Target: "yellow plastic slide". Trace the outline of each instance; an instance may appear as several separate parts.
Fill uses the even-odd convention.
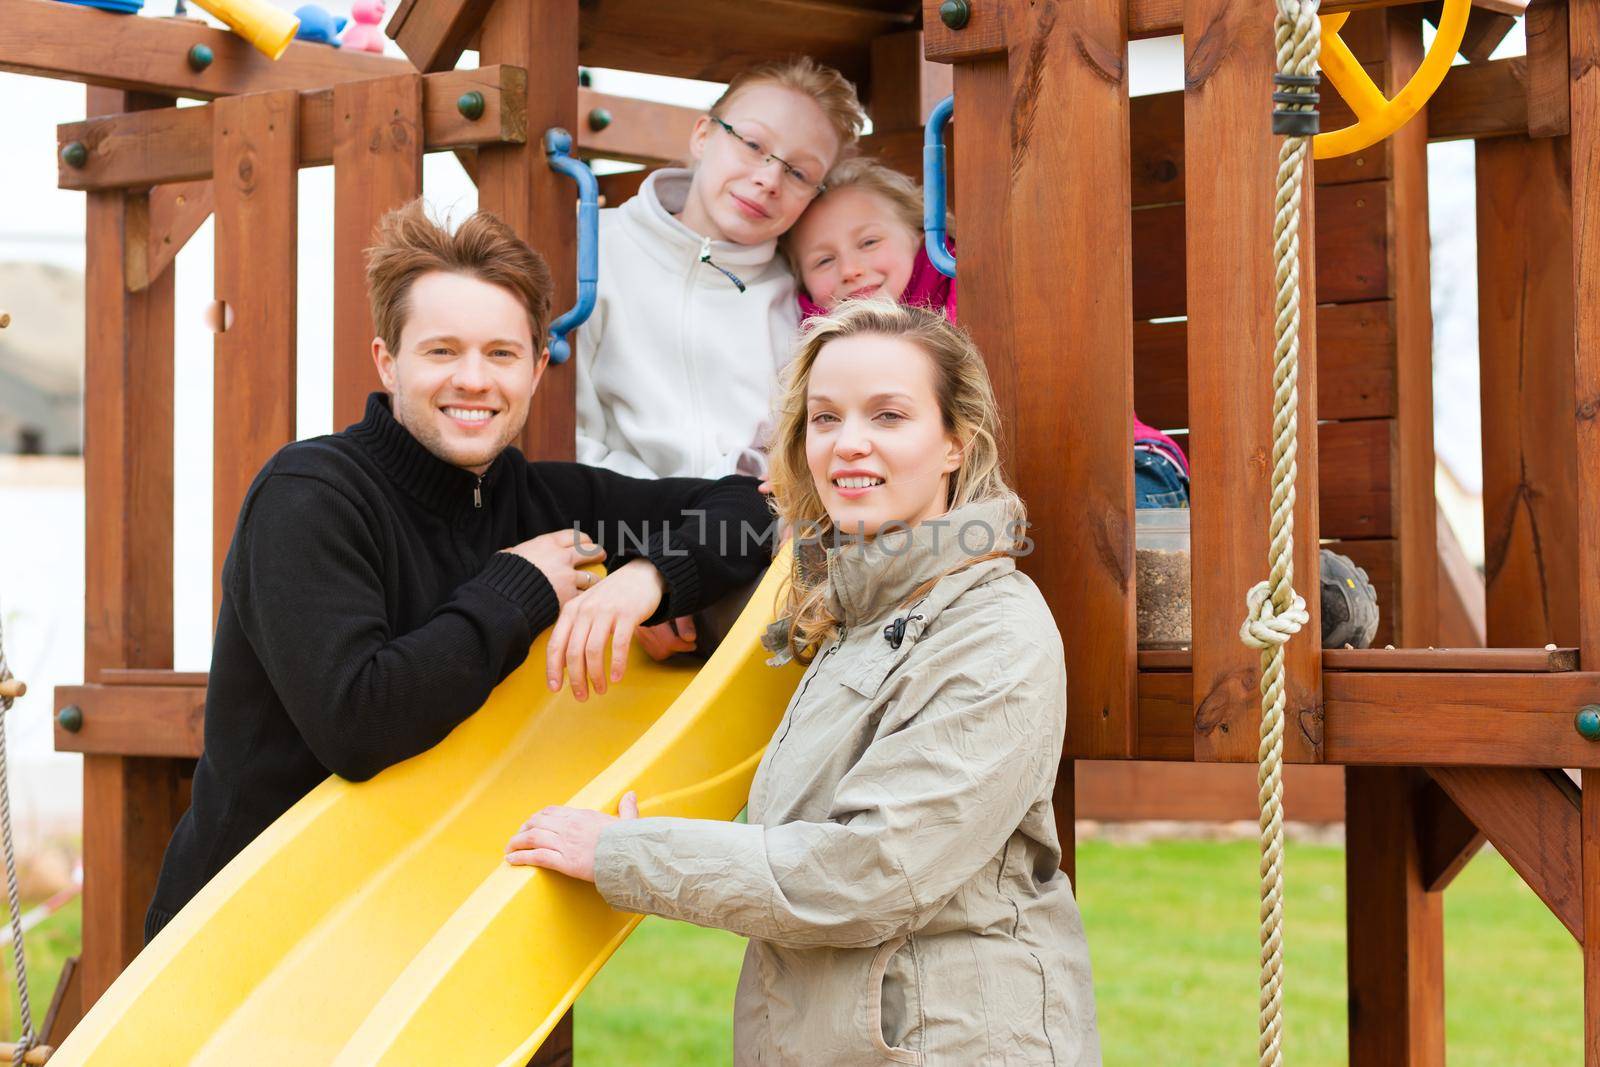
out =
[[[284,815],[223,870],[136,959],[58,1050],[52,1064],[140,1065],[521,1065],[640,919],[611,910],[589,884],[503,862],[504,843],[530,813],[552,802],[612,811],[625,789],[638,789],[642,814],[731,819],[742,808],[757,761],[799,679],[798,667],[773,669],[759,643],[788,567],[780,557],[715,655],[702,667],[656,664],[634,647],[623,684],[581,703],[544,687],[544,639],[480,710],[437,747],[360,785],[330,778]]]

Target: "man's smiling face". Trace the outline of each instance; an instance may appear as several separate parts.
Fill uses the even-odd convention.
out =
[[[542,339],[534,340],[529,312],[510,290],[466,274],[435,271],[416,278],[406,296],[406,316],[397,352],[390,352],[381,339],[374,340],[374,358],[385,389],[392,395],[394,417],[437,458],[480,475],[522,433],[533,393],[549,359]]]

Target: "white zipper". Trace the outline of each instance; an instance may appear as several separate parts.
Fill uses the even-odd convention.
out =
[[[681,315],[680,351],[686,380],[689,386],[694,430],[693,456],[695,472],[704,471],[708,465],[705,455],[704,418],[700,387],[693,363],[691,342],[693,333],[691,319],[695,304],[695,286],[698,263],[691,265],[685,276],[683,304]],[[702,263],[708,254],[710,239],[702,237]]]

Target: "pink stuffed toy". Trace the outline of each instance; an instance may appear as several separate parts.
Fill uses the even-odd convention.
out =
[[[351,10],[352,24],[340,39],[345,49],[363,50],[381,54],[384,50],[384,36],[379,28],[386,9],[382,0],[355,0]]]

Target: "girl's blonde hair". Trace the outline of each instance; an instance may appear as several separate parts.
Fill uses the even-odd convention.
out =
[[[839,162],[829,173],[825,180],[826,189],[812,204],[818,203],[840,190],[853,187],[862,189],[882,197],[891,207],[896,220],[906,227],[920,246],[923,229],[923,196],[921,188],[909,177],[868,157],[852,157]],[[801,277],[801,266],[793,237],[798,227],[793,227],[779,238],[779,246],[796,277]]]
[[[946,509],[997,499],[1008,501],[1009,527],[998,535],[1000,548],[964,561],[951,571],[1015,551],[1018,546],[1006,540],[1020,538],[1025,509],[1003,477],[998,440],[999,413],[984,361],[967,334],[937,311],[876,300],[846,301],[828,315],[809,320],[788,369],[769,461],[774,507],[785,526],[796,533],[795,565],[777,612],[779,619],[787,622],[789,652],[805,661],[837,634],[840,622],[827,605],[831,557],[821,548],[835,533],[807,462],[808,390],[812,370],[823,349],[831,342],[852,337],[872,336],[909,342],[928,355],[934,374],[934,387],[945,431],[962,446],[961,464],[949,480]],[[932,576],[909,599],[915,600],[945,575]]]
[[[743,90],[758,84],[774,84],[811,98],[823,112],[839,141],[841,158],[855,147],[866,119],[854,85],[837,70],[819,63],[807,55],[786,60],[763,62],[743,70],[730,81],[725,91],[710,107],[709,114],[721,119],[726,109]]]

